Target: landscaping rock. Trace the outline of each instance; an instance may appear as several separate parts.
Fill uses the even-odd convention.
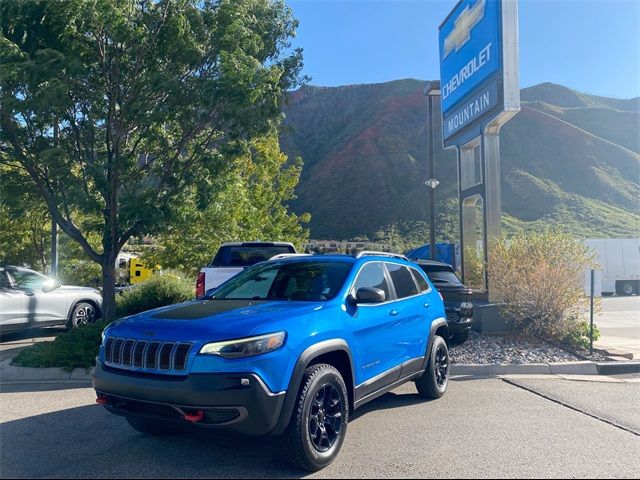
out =
[[[551,364],[571,362],[579,362],[586,359],[584,357],[568,352],[557,346],[541,341],[526,339],[515,335],[499,336],[482,334],[471,330],[468,341],[460,345],[452,346],[450,350],[451,361],[455,364],[490,364],[494,365],[505,364]],[[605,359],[602,355],[596,353],[589,359],[596,361]]]

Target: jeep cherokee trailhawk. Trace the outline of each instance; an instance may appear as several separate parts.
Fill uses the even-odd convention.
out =
[[[345,438],[349,415],[359,407],[403,383],[414,380],[421,396],[438,399],[446,392],[449,368],[447,343],[448,331],[442,299],[420,268],[401,257],[371,251],[353,255],[317,255],[279,259],[261,263],[247,269],[198,300],[149,311],[114,322],[105,329],[93,380],[98,402],[114,413],[125,417],[133,428],[146,434],[164,434],[184,427],[219,432],[232,432],[254,436],[278,436],[284,458],[292,464],[313,472],[333,462]]]

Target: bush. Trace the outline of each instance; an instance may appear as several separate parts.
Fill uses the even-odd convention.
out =
[[[71,372],[74,368],[89,368],[94,365],[101,341],[101,333],[108,322],[99,322],[73,329],[66,333],[59,335],[54,341],[37,343],[19,353],[13,360],[12,364],[25,367],[59,367]]]
[[[569,341],[574,345],[583,343],[584,331],[581,320],[588,312],[588,299],[583,290],[584,273],[594,265],[594,256],[586,246],[571,235],[555,230],[546,230],[542,232],[521,233],[508,240],[503,239],[494,246],[490,260],[489,271],[490,281],[498,293],[500,301],[504,302],[502,312],[513,321],[514,328],[521,333],[557,341]]]
[[[154,276],[150,279],[125,291],[116,298],[117,305],[116,310],[118,316],[124,316],[131,315],[152,309],[193,299],[195,298],[194,283],[178,273],[170,273],[168,274]]]
[[[569,330],[563,340],[564,343],[578,350],[588,350],[590,346],[590,323],[586,321],[577,321],[572,329]],[[600,337],[600,332],[594,323],[593,340],[595,343]]]

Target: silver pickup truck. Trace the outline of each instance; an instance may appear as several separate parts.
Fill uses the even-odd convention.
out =
[[[268,260],[277,255],[286,254],[296,254],[293,244],[285,242],[232,242],[221,245],[213,260],[199,272],[196,283],[196,297],[200,297],[210,290],[217,287],[246,268],[260,262]]]

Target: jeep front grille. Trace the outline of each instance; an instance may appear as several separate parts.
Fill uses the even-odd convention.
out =
[[[179,372],[185,371],[189,354],[192,347],[192,343],[163,342],[107,337],[104,346],[105,364],[109,366],[123,368],[129,367],[138,369],[155,370],[166,372],[174,371]]]

